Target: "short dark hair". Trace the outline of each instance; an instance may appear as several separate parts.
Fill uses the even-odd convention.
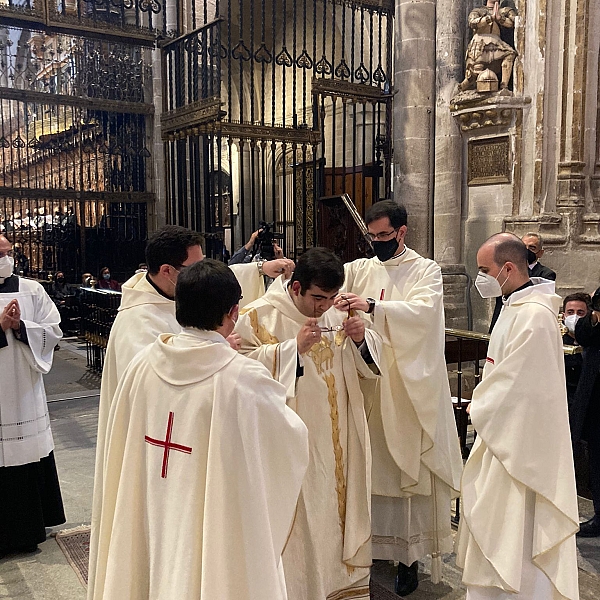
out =
[[[225,315],[241,300],[241,288],[233,272],[224,263],[211,259],[205,259],[183,268],[178,276],[175,290],[176,318],[181,327],[192,327],[204,330],[215,330],[222,325]]]
[[[407,224],[407,212],[404,206],[391,200],[382,200],[372,205],[367,211],[365,217],[365,221],[367,225],[374,221],[378,220],[382,218],[388,217],[391,225],[395,230]]]
[[[511,262],[524,274],[528,274],[528,251],[527,247],[519,237],[511,233],[508,232],[504,233],[496,234],[489,239],[489,241],[494,241],[494,261],[498,266],[502,266],[507,262]]]
[[[578,292],[566,296],[563,302],[562,310],[564,311],[568,302],[576,301],[585,303],[589,312],[591,308],[592,302],[591,296],[587,293],[583,292]]]
[[[299,257],[296,264],[291,281],[298,281],[301,286],[301,293],[304,294],[313,284],[325,291],[330,291],[338,289],[344,284],[344,268],[342,262],[331,250],[321,247],[316,247],[308,250]]]
[[[159,272],[161,265],[168,264],[179,270],[180,270],[188,255],[188,248],[198,245],[201,245],[202,237],[199,233],[186,228],[174,225],[167,225],[154,233],[149,239],[146,246],[145,255],[148,270],[151,275],[155,275]]]

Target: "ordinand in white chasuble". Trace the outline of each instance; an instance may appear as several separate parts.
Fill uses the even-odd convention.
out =
[[[103,370],[99,408],[96,456],[90,548],[89,575],[88,581],[92,584],[95,576],[96,548],[97,548],[96,529],[101,510],[103,459],[106,440],[106,429],[109,411],[118,383],[129,363],[138,352],[154,342],[160,333],[178,333],[181,329],[175,318],[175,301],[160,294],[152,284],[147,280],[146,273],[138,273],[122,285],[122,298],[117,317],[112,327],[106,352]],[[258,273],[256,263],[240,265],[234,272],[240,283],[244,297],[250,300],[257,298],[264,293],[264,280]],[[88,585],[88,597],[89,591],[94,585]]]
[[[379,559],[398,560],[407,566],[429,554],[433,555],[432,579],[440,581],[441,553],[452,550],[450,514],[452,498],[458,495],[462,464],[444,356],[445,340],[442,275],[438,265],[407,248],[404,253],[383,263],[376,258],[356,260],[345,265],[346,277],[344,289],[363,298],[372,297],[376,302],[373,315],[365,315],[366,323],[383,338],[381,365],[382,378],[378,393],[367,399],[369,426],[373,459],[372,489],[373,557]]]
[[[462,480],[461,518],[456,547],[458,566],[464,568],[463,581],[467,586],[467,600],[577,600],[579,596],[575,533],[578,529],[579,521],[567,403],[562,342],[556,318],[562,300],[554,292],[554,282],[544,282],[510,294],[492,333],[482,380],[473,393],[470,416],[478,435],[466,464]]]
[[[266,365],[273,376],[287,388],[288,403],[308,426],[310,455],[308,470],[303,483],[293,527],[283,555],[289,600],[326,600],[369,598],[368,582],[371,563],[370,478],[370,446],[361,385],[376,379],[353,342],[341,331],[323,332],[320,340],[299,359],[295,337],[307,319],[295,306],[288,292],[287,283],[278,278],[261,299],[247,306],[242,312],[235,329],[242,337],[242,352]],[[323,327],[339,327],[345,315],[333,308],[320,317],[319,324]],[[366,342],[374,357],[378,356],[378,336],[366,331]],[[299,362],[304,375],[296,377]]]
[[[96,577],[89,597],[98,600],[164,600],[200,598],[210,600],[287,600],[281,555],[292,525],[297,500],[308,461],[307,429],[300,419],[285,403],[285,390],[262,365],[238,354],[219,333],[186,328],[178,335],[164,334],[132,360],[121,381],[108,418],[101,519],[99,523]]]

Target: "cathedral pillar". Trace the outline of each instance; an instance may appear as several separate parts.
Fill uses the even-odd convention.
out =
[[[408,245],[424,256],[433,257],[433,188],[434,148],[433,135],[435,118],[436,18],[436,0],[395,0],[395,83],[393,147],[394,151],[394,199],[407,207],[409,221]]]
[[[456,91],[457,82],[462,79],[464,67],[464,35],[463,30],[466,11],[465,0],[438,0],[436,24],[436,64],[435,136],[434,211],[434,260],[444,265],[456,265],[462,262],[461,258],[462,234],[461,227],[462,205],[462,151],[463,145],[459,125],[449,111],[450,102]]]

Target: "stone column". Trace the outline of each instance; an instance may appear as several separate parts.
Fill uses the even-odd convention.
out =
[[[585,116],[585,94],[587,67],[588,17],[590,0],[566,0],[564,8],[563,76],[560,153],[557,182],[557,207],[583,206],[585,202],[585,185],[584,138]]]
[[[394,150],[394,199],[406,206],[409,218],[408,245],[423,255],[433,257],[433,233],[432,228],[433,198],[433,141],[435,94],[436,0],[395,0],[395,87],[393,144]]]
[[[461,226],[462,210],[462,154],[463,144],[459,126],[450,111],[450,101],[457,88],[457,84],[462,78],[464,67],[464,33],[466,9],[464,0],[438,0],[436,26],[436,53],[437,71],[435,113],[435,172],[434,195],[434,260],[445,265],[456,265],[462,262],[461,256],[462,236]]]

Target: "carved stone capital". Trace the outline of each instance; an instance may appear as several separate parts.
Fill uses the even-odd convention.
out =
[[[583,206],[585,202],[585,175],[583,171],[586,166],[584,162],[578,161],[570,161],[568,162],[561,162],[558,164],[557,187],[557,206],[562,207]]]
[[[483,94],[475,92],[463,92],[452,98],[450,106],[451,113],[458,121],[462,132],[466,132],[493,127],[509,127],[514,121],[516,113],[532,102],[530,97],[516,97],[504,90],[497,93],[489,93]]]
[[[578,239],[579,242],[583,244],[600,244],[600,213],[589,213],[583,215],[581,219],[581,233]]]

